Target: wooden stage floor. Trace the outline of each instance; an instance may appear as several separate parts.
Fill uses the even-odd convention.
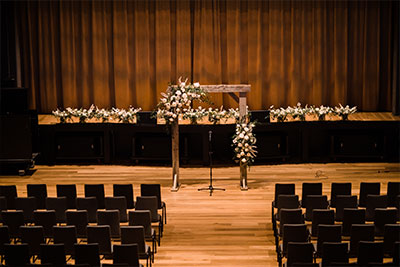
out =
[[[0,184],[16,184],[20,196],[26,196],[26,183],[44,183],[48,185],[48,196],[56,196],[55,184],[68,183],[77,183],[78,196],[83,196],[83,184],[88,183],[104,183],[106,195],[112,195],[112,183],[133,183],[135,196],[140,194],[139,183],[160,183],[162,187],[162,196],[167,205],[167,213],[168,223],[165,228],[165,233],[155,259],[155,266],[277,266],[273,234],[271,227],[271,202],[274,196],[274,183],[296,182],[296,193],[301,195],[301,182],[323,182],[323,192],[329,195],[331,182],[353,182],[353,194],[359,194],[359,182],[381,182],[381,194],[386,193],[387,181],[400,181],[400,165],[396,163],[333,163],[331,164],[312,164],[253,166],[249,173],[249,190],[244,192],[239,190],[239,167],[214,168],[214,186],[226,188],[226,192],[215,192],[211,198],[207,192],[198,192],[198,188],[209,186],[209,168],[184,168],[180,169],[182,186],[178,192],[170,192],[171,180],[171,167],[140,167],[104,165],[88,166],[37,166],[35,172],[30,176],[0,176]]]

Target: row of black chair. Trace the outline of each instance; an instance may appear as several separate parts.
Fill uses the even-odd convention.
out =
[[[358,207],[366,207],[367,195],[381,195],[381,188],[380,183],[372,182],[360,182],[359,200]],[[352,183],[339,183],[333,182],[331,185],[331,190],[330,207],[336,207],[336,196],[341,195],[352,195]],[[301,205],[302,209],[307,207],[307,195],[323,195],[322,191],[323,185],[322,183],[302,183]],[[278,183],[275,186],[275,195],[274,200],[272,203],[272,207],[277,208],[278,204],[278,195],[295,195],[295,183],[282,184]],[[396,207],[397,203],[397,196],[400,195],[400,182],[388,182],[387,187],[387,205],[390,207]]]
[[[348,246],[346,243],[334,242],[324,242],[322,248],[322,259],[321,264],[315,263],[314,256],[314,245],[308,242],[288,242],[287,262],[284,264],[289,267],[301,266],[306,267],[316,267],[343,266],[341,267],[350,266],[393,266],[391,267],[400,266],[400,242],[396,242],[394,250],[397,254],[393,256],[393,261],[383,264],[384,244],[380,242],[362,241],[358,243],[357,262],[353,263],[349,263]]]
[[[40,209],[46,209],[48,204],[46,199],[48,198],[47,189],[47,184],[27,184],[27,196],[36,198],[35,208]],[[78,205],[78,200],[76,186],[75,184],[56,184],[57,197],[66,197],[66,205],[68,209],[76,209]],[[105,209],[107,204],[105,195],[104,184],[84,184],[84,191],[85,197],[95,197],[97,201],[97,209]],[[6,201],[0,201],[0,209],[16,209],[16,199],[18,196],[16,185],[0,185],[0,196],[5,197]],[[134,193],[132,184],[113,184],[113,197],[125,197],[127,210],[135,208]],[[160,184],[140,184],[141,192],[141,196],[157,196],[157,201],[158,209],[162,209],[162,214],[166,224],[166,204],[162,201]]]
[[[154,235],[150,237],[153,241],[153,250],[147,245],[145,241],[148,240],[145,233],[145,228],[141,225],[137,225],[135,226],[122,226],[120,230],[121,230],[120,240],[121,244],[137,244],[140,259],[146,259],[147,264],[154,262],[154,247],[155,249]],[[101,225],[99,226],[86,226],[86,239],[87,243],[97,243],[99,247],[99,254],[106,256],[112,256],[111,229],[109,225]],[[34,260],[40,253],[40,245],[44,243],[48,243],[45,236],[43,226],[21,226],[20,229],[21,236],[18,240],[22,243],[26,243],[29,248],[29,254]],[[75,226],[53,226],[53,244],[64,244],[65,255],[75,256],[74,245],[75,243],[82,243],[82,239],[78,242],[77,234],[77,230]],[[10,243],[11,239],[9,235],[7,226],[2,226],[0,229],[0,255],[4,255],[6,252],[4,248],[4,244]]]
[[[74,253],[75,265],[68,264],[68,266],[117,266],[144,267],[139,262],[138,244],[129,244],[113,245],[113,251],[112,256],[114,264],[100,264],[99,244],[95,243],[90,243],[88,244],[74,244]],[[41,264],[35,266],[66,266],[66,256],[64,244],[40,244],[39,248]],[[5,262],[7,266],[30,266],[30,253],[28,244],[23,243],[21,244],[4,244],[5,254]]]

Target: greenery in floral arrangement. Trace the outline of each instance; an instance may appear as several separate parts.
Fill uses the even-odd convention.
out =
[[[253,129],[255,126],[254,122],[245,123],[245,120],[242,120],[242,123],[236,124],[236,132],[234,136],[233,135],[232,146],[234,147],[235,157],[234,156],[235,161],[241,164],[241,165],[250,166],[251,163],[254,162],[257,152],[257,147],[255,146],[256,142],[256,138],[253,133]]]
[[[82,108],[78,109],[73,109],[68,107],[68,108],[65,110],[71,114],[71,117],[74,117],[79,118],[79,123],[85,123],[87,119],[90,119],[94,117],[95,113],[95,112],[97,108],[92,104],[89,109]]]
[[[177,85],[169,85],[166,92],[162,93],[162,97],[159,102],[157,106],[156,117],[165,119],[166,123],[171,123],[178,120],[179,115],[184,115],[185,111],[190,110],[192,102],[196,100],[200,102],[209,102],[208,97],[208,93],[200,87],[200,84],[198,83],[191,84],[187,83],[187,79],[183,82],[180,77]]]
[[[269,114],[270,118],[275,119],[277,119],[278,122],[284,122],[287,118],[287,110],[281,107],[282,108],[275,109],[273,105],[271,105],[269,109]]]
[[[192,124],[196,124],[199,120],[201,120],[207,116],[208,114],[207,110],[200,106],[196,109],[192,109],[192,108],[187,109],[183,109],[183,119],[188,119],[190,120]]]
[[[109,110],[102,108],[104,109],[98,109],[97,107],[95,114],[95,116],[94,117],[100,120],[104,123],[108,122],[109,120],[112,116],[112,112]]]
[[[319,118],[317,119],[321,121],[325,120],[326,115],[331,114],[333,111],[331,107],[326,107],[322,105],[320,107],[316,107],[312,106],[310,109],[310,113],[315,115]]]
[[[342,120],[347,120],[349,115],[357,112],[357,107],[355,106],[351,108],[347,104],[344,108],[340,103],[338,108],[335,106],[334,110],[334,114],[338,115],[338,116],[342,117]]]

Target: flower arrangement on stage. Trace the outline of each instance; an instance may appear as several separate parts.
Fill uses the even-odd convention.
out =
[[[282,108],[275,109],[273,105],[271,105],[269,109],[269,114],[270,118],[275,119],[277,119],[278,122],[284,122],[287,118],[288,113],[287,109]]]
[[[340,103],[338,108],[335,106],[334,110],[334,114],[338,115],[338,116],[342,117],[342,120],[347,120],[349,115],[354,113],[357,112],[357,107],[355,106],[351,108],[347,104],[344,108]]]
[[[111,119],[118,120],[116,121],[127,123],[131,123],[135,121],[137,114],[142,108],[135,108],[131,107],[127,110],[123,109],[113,108],[110,110],[104,109],[100,109],[92,104],[90,108],[86,109],[82,108],[78,109],[77,108],[73,109],[69,107],[64,110],[57,109],[51,113],[57,118],[60,119],[60,122],[63,123],[67,122],[67,120],[72,120],[72,118],[78,118],[80,123],[85,123],[89,119],[95,118],[102,121],[100,122],[107,122]]]
[[[333,108],[324,106],[316,107],[313,106],[309,107],[307,105],[303,108],[299,102],[297,105],[293,107],[288,106],[287,108],[279,108],[275,109],[273,105],[269,108],[270,115],[270,119],[275,119],[279,122],[285,122],[290,116],[294,119],[298,119],[305,122],[307,115],[313,115],[317,116],[320,121],[325,120],[326,115],[335,115],[340,116],[343,120],[347,120],[349,115],[355,113],[357,110],[357,106],[350,108],[347,104],[344,108],[340,103],[338,107]]]
[[[326,107],[322,105],[320,107],[316,107],[312,106],[310,110],[310,113],[313,114],[319,118],[317,119],[321,121],[325,120],[326,115],[331,114],[333,111],[331,107]]]
[[[248,123],[240,123],[236,124],[236,132],[232,139],[235,155],[235,161],[240,163],[242,165],[249,166],[253,162],[255,158],[257,153],[255,143],[256,145],[256,138],[253,133],[253,129],[256,123],[250,122]]]
[[[177,85],[169,85],[167,89],[166,93],[162,93],[162,97],[157,105],[157,109],[156,114],[157,118],[163,118],[167,123],[171,123],[178,120],[179,116],[183,116],[189,110],[191,110],[191,106],[192,102],[196,100],[202,102],[208,102],[208,96],[207,92],[202,89],[198,83],[191,84],[187,83],[187,79],[183,82],[180,77]],[[193,119],[197,116],[192,111]]]

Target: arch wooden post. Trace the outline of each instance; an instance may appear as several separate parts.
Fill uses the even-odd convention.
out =
[[[178,191],[180,187],[179,174],[179,126],[178,119],[176,119],[171,125],[171,137],[172,147],[171,145],[172,151],[172,178],[173,178],[171,191],[173,192],[177,192]]]

